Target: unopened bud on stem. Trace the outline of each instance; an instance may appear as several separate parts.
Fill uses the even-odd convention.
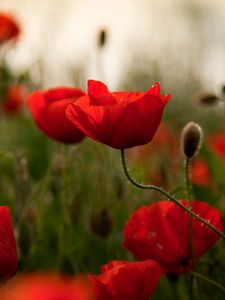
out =
[[[202,142],[202,138],[203,134],[202,129],[199,125],[193,122],[189,122],[183,129],[181,137],[181,142],[182,148],[184,153],[187,158],[191,158],[197,154],[201,146]]]

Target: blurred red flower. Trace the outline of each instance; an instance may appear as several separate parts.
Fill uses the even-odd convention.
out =
[[[193,161],[191,171],[191,180],[193,184],[199,185],[204,187],[208,187],[212,184],[213,180],[213,179],[210,173],[210,170],[204,158],[198,158]],[[221,133],[217,133],[210,135],[207,139],[206,144],[213,154],[219,157],[225,162],[225,132],[219,132]]]
[[[101,81],[88,80],[88,94],[67,107],[66,113],[69,120],[89,137],[97,141],[105,144],[114,148],[123,149],[145,144],[151,141],[160,123],[164,108],[170,97],[170,95],[160,96],[160,86],[158,82],[146,92],[110,92],[106,86]]]
[[[212,182],[210,172],[206,162],[205,163],[204,159],[198,158],[192,162],[190,176],[191,174],[191,182],[194,184],[204,187],[209,187]]]
[[[25,101],[26,95],[26,88],[22,85],[18,85],[20,84],[16,85],[13,85],[8,88],[6,95],[4,98],[4,102],[2,104],[2,108],[6,113],[10,115],[19,113],[22,109]]]
[[[10,211],[9,207],[5,206],[0,206],[0,281],[4,281],[10,278],[16,272],[17,268],[18,261],[17,254],[16,243],[13,231],[13,227],[11,219]]]
[[[168,124],[165,122],[161,122],[155,135],[154,134],[154,138],[150,144],[145,145],[138,147],[132,148],[129,152],[129,158],[133,160],[142,161],[145,163],[148,158],[151,157],[152,154],[162,152],[168,152],[170,156],[173,156],[170,158],[176,157],[178,152],[178,145],[176,135],[172,132],[170,128],[170,124]]]
[[[2,13],[0,13],[0,44],[10,39],[17,37],[20,31],[18,26],[14,19],[10,16]]]
[[[207,142],[208,145],[211,150],[222,159],[225,161],[225,132],[220,132],[222,133],[213,134],[208,137]]]
[[[80,96],[86,95],[83,91],[77,88],[61,87],[57,88],[44,91],[36,91],[29,96],[28,102],[28,106],[32,114],[34,120],[39,128],[47,135],[51,138],[64,143],[75,143],[80,141],[84,138],[84,134],[66,118],[65,113],[66,106],[70,103],[76,102]]]
[[[172,202],[168,201],[162,201],[146,206],[140,208],[135,211],[127,222],[124,229],[124,246],[133,253],[137,260],[142,260],[151,259],[157,261],[162,268],[164,273],[169,274],[178,274],[187,271],[193,267],[192,253],[190,243],[190,218],[188,213]],[[216,243],[220,236],[199,221],[193,218],[193,244],[195,256],[195,262],[211,247]],[[223,231],[224,227],[221,214],[218,210],[210,206],[204,202],[193,201],[193,211],[216,227],[219,230]],[[179,200],[186,206],[189,206],[186,200]]]
[[[18,278],[13,282],[6,286],[6,289],[3,290],[1,296],[1,300],[61,300],[93,300],[93,292],[90,285],[89,281],[87,279],[80,277],[75,278],[65,277],[60,277],[59,275],[49,274],[29,274],[31,275],[22,276]]]
[[[157,263],[150,260],[145,260],[147,261],[139,262],[113,261],[101,267],[102,274],[96,276],[94,275],[90,275],[89,278],[93,285],[96,296],[98,300],[123,300],[127,299],[132,300],[148,300],[152,294],[158,283],[161,273],[161,269]]]
[[[171,124],[163,122],[161,122],[159,127],[151,143],[142,146],[131,148],[127,153],[128,159],[132,165],[130,165],[136,169],[134,170],[140,170],[140,174],[143,174],[144,181],[150,182],[155,185],[163,186],[167,186],[171,183],[171,179],[179,177],[178,157],[179,149],[176,135],[171,129]]]

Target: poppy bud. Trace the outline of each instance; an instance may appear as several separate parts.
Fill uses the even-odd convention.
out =
[[[197,124],[193,122],[189,122],[183,129],[181,137],[181,142],[182,148],[184,153],[187,158],[191,158],[196,155],[201,145],[202,141],[202,131],[201,127]]]
[[[93,213],[91,216],[90,225],[93,232],[97,235],[102,238],[106,238],[110,233],[112,228],[112,221],[107,209],[103,208],[98,211]]]

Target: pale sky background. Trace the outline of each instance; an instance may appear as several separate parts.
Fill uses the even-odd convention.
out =
[[[85,86],[86,80],[90,78],[104,80],[112,90],[119,89],[131,74],[140,72],[145,77],[147,73],[154,76],[156,69],[168,84],[180,83],[185,85],[187,80],[193,81],[193,77],[198,77],[203,87],[210,90],[217,90],[225,81],[225,0],[219,0],[104,0],[0,0],[0,10],[12,12],[21,24],[22,32],[20,40],[7,54],[7,60],[13,71],[20,73],[28,70],[35,81],[47,87],[59,85],[71,85],[75,83]],[[98,34],[103,28],[107,33],[106,45],[101,49],[97,48]]]

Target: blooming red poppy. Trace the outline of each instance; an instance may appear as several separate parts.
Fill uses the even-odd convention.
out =
[[[47,135],[51,138],[64,143],[75,143],[80,141],[84,138],[84,134],[66,118],[65,113],[65,109],[68,104],[77,101],[77,99],[85,94],[83,91],[77,88],[61,87],[57,88],[44,91],[36,91],[29,96],[28,102],[28,106],[32,114],[34,120],[39,128]]]
[[[8,114],[15,114],[20,112],[24,104],[24,102],[26,95],[26,90],[24,86],[22,85],[13,85],[8,88],[3,104],[2,102],[2,109]]]
[[[178,274],[187,271],[193,267],[192,251],[190,241],[190,218],[188,213],[172,202],[168,201],[162,201],[142,207],[135,211],[126,224],[124,230],[124,246],[133,253],[138,260],[152,259],[158,262],[162,268],[164,273],[171,274]],[[199,221],[193,218],[193,243],[195,258],[195,262],[211,247],[216,243],[220,236]],[[193,211],[216,227],[219,230],[223,231],[224,227],[221,214],[218,210],[210,206],[204,202],[193,201]],[[179,200],[187,207],[187,201]]]
[[[164,108],[170,97],[170,95],[160,96],[160,86],[158,82],[146,92],[109,92],[108,88],[101,82],[92,80],[88,80],[88,94],[80,98],[79,101],[68,106],[66,113],[69,120],[89,137],[97,141],[105,144],[114,148],[123,149],[145,144],[151,141],[160,123]]]
[[[4,281],[11,277],[16,271],[17,269],[18,260],[17,256],[16,243],[13,231],[13,229],[9,207],[5,206],[0,206],[0,281]]]
[[[1,300],[16,300],[14,299],[23,300],[60,300],[93,300],[93,292],[90,284],[88,280],[82,277],[73,278],[67,277],[60,277],[59,275],[51,274],[43,274],[32,274],[20,277],[16,280],[8,285],[1,295]]]
[[[20,31],[18,26],[11,16],[9,16],[5,14],[0,14],[0,43],[4,42],[10,39],[17,37]]]
[[[101,267],[102,274],[96,276],[94,275],[90,275],[89,278],[93,285],[97,300],[123,300],[127,299],[132,300],[148,300],[152,294],[158,283],[161,273],[161,269],[155,261],[147,260],[146,261],[140,262],[113,261]]]

